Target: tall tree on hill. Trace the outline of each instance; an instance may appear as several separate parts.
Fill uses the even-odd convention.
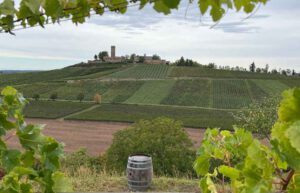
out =
[[[251,71],[249,72],[255,72],[256,68],[254,61],[250,66],[249,70]]]
[[[108,57],[108,52],[107,51],[103,51],[99,53],[98,56],[99,60],[100,60],[104,61],[104,57]]]
[[[269,65],[267,63],[265,67],[263,70],[264,73],[268,73],[269,71]]]
[[[96,59],[97,61],[98,57],[95,53],[94,58],[95,61]]]

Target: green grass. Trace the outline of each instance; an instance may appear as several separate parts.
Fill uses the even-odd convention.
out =
[[[225,78],[236,79],[234,78],[241,79],[282,79],[286,78],[285,76],[273,74],[252,73],[250,72],[235,71],[218,69],[210,69],[199,67],[174,67],[170,75],[172,77],[194,77],[215,78]]]
[[[162,79],[166,78],[171,68],[172,67],[170,67],[166,65],[147,65],[139,64],[134,66],[118,72],[112,74],[106,77],[107,78],[127,79]]]
[[[256,85],[262,89],[262,90],[270,95],[279,95],[285,90],[289,88],[287,85],[282,83],[281,81],[277,80],[252,80]]]
[[[196,80],[178,80],[168,95],[161,103],[162,104],[173,105],[188,106],[192,106],[209,107],[210,101],[210,89],[211,91],[210,84],[210,80],[198,80],[194,79]]]
[[[217,108],[232,109],[237,109],[245,106],[251,103],[251,97],[250,97],[248,88],[245,81],[243,80],[213,80],[213,85],[212,83],[213,89],[213,107]]]
[[[141,105],[115,104],[102,104],[101,106],[90,111],[89,111],[69,117],[68,119],[82,120],[105,121],[135,122],[141,119],[151,119],[162,116],[169,117],[177,120],[181,120],[185,126],[190,127],[202,128],[211,127],[218,127],[226,129],[231,129],[233,124],[233,120],[231,112],[227,111],[213,110],[190,108],[175,107],[163,106]]]
[[[169,93],[173,86],[176,81],[174,80],[166,80],[162,81],[148,81],[144,83],[142,87],[129,98],[126,102],[126,103],[139,104],[160,104],[160,103]]]
[[[128,188],[126,176],[122,176],[115,174],[108,174],[104,172],[97,173],[82,167],[78,169],[76,174],[68,177],[72,183],[75,192],[131,192]],[[199,192],[199,179],[179,178],[175,178],[154,176],[152,180],[152,184],[148,191],[151,192]]]
[[[48,118],[53,119],[62,117],[79,111],[83,110],[92,106],[94,104],[90,103],[85,103],[57,101],[30,101],[30,103],[26,105],[25,110],[24,108],[24,113],[26,117],[35,118]]]

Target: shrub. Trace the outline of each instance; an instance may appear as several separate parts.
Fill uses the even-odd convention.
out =
[[[73,153],[67,155],[63,161],[62,164],[63,167],[69,174],[74,175],[80,167],[88,168],[92,170],[93,171],[99,172],[104,169],[104,163],[105,165],[104,158],[102,157],[94,157],[87,154],[87,150],[85,149],[81,149]]]
[[[277,111],[279,103],[279,99],[275,97],[271,97],[273,98],[266,98],[259,102],[251,103],[248,107],[241,110],[233,114],[234,119],[238,127],[244,128],[249,131],[262,135],[264,137],[269,138],[269,135],[272,127],[277,119]]]
[[[50,95],[50,99],[54,101],[58,98],[58,94],[57,93],[53,93]]]
[[[37,101],[39,100],[40,96],[39,94],[34,94],[33,97],[34,100]]]
[[[85,96],[84,93],[79,93],[77,96],[77,101],[78,99],[81,103],[82,101],[83,100]]]
[[[150,155],[152,157],[154,172],[157,175],[188,175],[193,173],[192,164],[195,157],[195,152],[193,149],[193,145],[188,135],[182,127],[182,123],[168,118],[157,118],[150,121],[142,120],[130,127],[114,134],[113,142],[107,152],[107,168],[120,173],[125,171],[127,160],[129,155],[139,153]]]

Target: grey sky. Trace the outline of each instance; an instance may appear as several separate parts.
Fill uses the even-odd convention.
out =
[[[182,2],[180,9],[167,16],[156,13],[150,8],[139,11],[135,8],[131,8],[125,15],[109,14],[102,16],[92,16],[88,22],[82,25],[76,26],[68,22],[57,25],[48,25],[45,30],[40,27],[17,31],[17,37],[5,34],[0,34],[0,69],[54,69],[90,59],[101,50],[109,50],[110,45],[117,45],[117,55],[122,55],[134,53],[141,54],[158,54],[167,59],[173,61],[182,56],[194,59],[202,63],[214,62],[219,65],[242,66],[246,67],[254,61],[258,65],[263,66],[268,63],[273,68],[293,68],[300,71],[300,0],[271,0],[266,6],[262,6],[254,16],[246,20],[247,15],[232,12],[228,12],[220,23],[211,29],[214,24],[207,16],[200,16],[196,5],[191,5],[186,9],[188,3]]]

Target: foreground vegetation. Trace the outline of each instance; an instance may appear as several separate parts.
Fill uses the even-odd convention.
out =
[[[74,175],[70,175],[70,179],[73,185],[74,191],[79,192],[131,192],[128,188],[127,182],[127,178],[125,175],[113,174],[109,174],[105,172],[95,172],[87,168],[81,167],[80,166]],[[172,177],[154,176],[151,187],[147,190],[150,192],[199,192],[198,184],[198,180],[194,179],[187,178],[181,177]]]

